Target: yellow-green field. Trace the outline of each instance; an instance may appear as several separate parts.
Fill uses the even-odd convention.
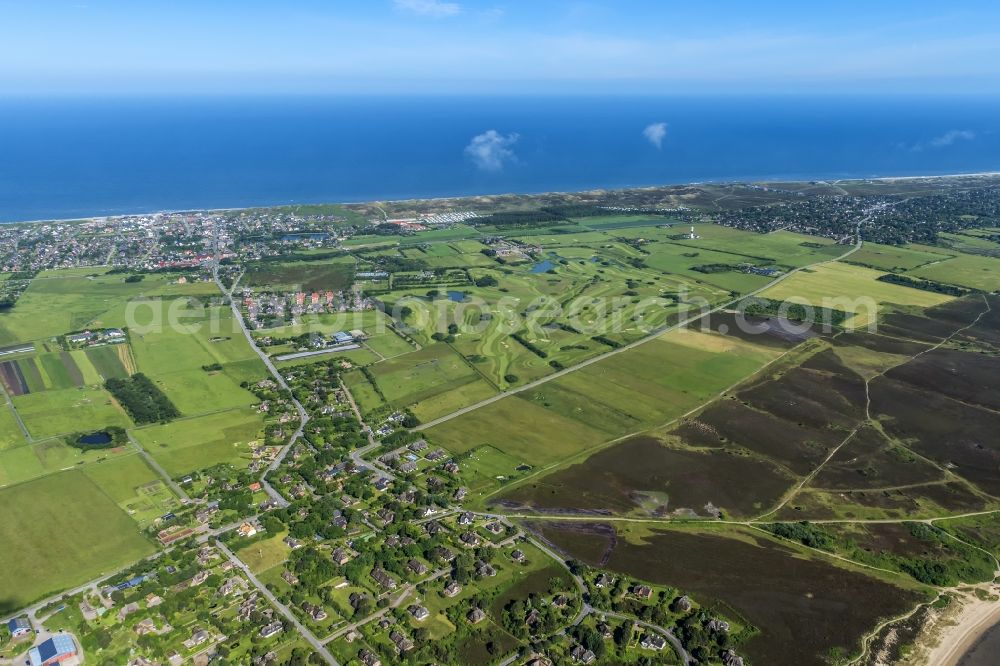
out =
[[[162,479],[151,469],[139,454],[109,458],[83,467],[84,473],[93,481],[120,507],[142,527],[149,525],[157,518],[181,506],[180,502]]]
[[[893,271],[908,271],[923,265],[949,258],[955,254],[932,248],[914,248],[888,245],[866,242],[861,249],[854,253],[847,259],[848,263],[860,265],[878,270]]]
[[[674,419],[746,377],[781,354],[780,350],[712,333],[679,329],[535,387],[505,398],[432,427],[427,435],[456,454],[489,446],[508,455],[510,460],[535,466],[551,464],[628,433],[639,432]]]
[[[46,391],[14,397],[13,402],[28,430],[35,439],[43,439],[49,437],[111,426],[128,427],[132,425],[131,420],[105,389],[92,386],[85,387]]]
[[[986,291],[992,291],[1000,289],[1000,259],[975,255],[964,254],[936,263],[927,264],[907,273],[914,277]]]
[[[763,297],[779,300],[790,300],[855,314],[847,321],[850,326],[863,327],[873,320],[884,306],[891,304],[910,306],[928,307],[952,300],[951,296],[878,281],[883,272],[840,262],[834,262],[802,270],[762,293]]]

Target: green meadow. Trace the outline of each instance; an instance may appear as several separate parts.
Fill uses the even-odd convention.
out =
[[[130,337],[138,371],[151,377],[185,416],[251,405],[255,400],[253,395],[238,385],[249,377],[261,378],[266,375],[266,369],[246,340],[228,308],[219,307],[203,308],[196,306],[177,309],[179,326],[167,325],[132,331]],[[205,371],[202,366],[210,366],[217,363],[224,366],[222,371]],[[228,371],[230,364],[240,364],[233,366],[235,377]],[[257,373],[252,372],[255,365],[258,369]]]
[[[141,535],[136,524],[85,474],[78,471],[66,471],[0,490],[0,508],[6,516],[0,523],[0,550],[4,555],[0,575],[0,614],[11,612],[35,600],[81,583],[104,573],[109,573],[155,551],[153,545]]]
[[[985,291],[992,291],[1000,289],[1000,270],[997,259],[989,257],[969,254],[963,254],[938,262],[924,265],[906,274],[915,277]]]
[[[85,466],[83,471],[105,494],[142,527],[149,526],[156,518],[182,506],[172,491],[140,455],[134,454],[110,458]]]
[[[45,270],[33,279],[12,310],[0,316],[0,344],[46,339],[90,327],[120,327],[126,325],[125,313],[129,299],[174,295],[200,295],[206,293],[206,285],[211,287],[211,293],[217,293],[217,289],[210,283],[176,284],[176,276],[169,274],[147,275],[141,282],[125,283],[126,274],[110,274],[103,268]]]
[[[778,356],[780,351],[710,333],[678,329],[664,334],[644,344],[586,366],[537,387],[513,395],[429,428],[427,435],[456,454],[491,446],[521,463],[536,466],[549,465],[626,434],[644,431],[675,419],[747,377]]]
[[[241,408],[176,420],[166,424],[158,424],[132,430],[135,439],[175,478],[190,472],[220,463],[230,463],[238,467],[246,467],[250,458],[249,443],[259,439],[263,431],[263,418],[255,409]]]
[[[92,429],[98,429],[110,426],[131,427],[131,420],[106,390],[95,386],[86,386],[78,388],[59,389],[26,394],[12,398],[13,403],[33,438],[40,439]]]

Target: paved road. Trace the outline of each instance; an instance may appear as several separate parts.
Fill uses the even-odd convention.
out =
[[[324,658],[328,663],[334,666],[340,666],[337,661],[318,638],[296,618],[294,614],[271,593],[250,570],[248,566],[244,563],[226,546],[220,542],[217,547],[228,557],[231,562],[241,570],[260,592],[264,596],[273,604],[312,646],[318,654]]]
[[[368,440],[369,444],[362,448],[353,450],[349,455],[356,467],[360,469],[371,469],[395,481],[396,475],[384,467],[373,462],[366,461],[363,457],[369,452],[377,448],[380,444],[375,439],[371,429],[364,421],[357,405],[350,391],[345,384],[342,378],[339,379],[340,386],[347,398],[353,412]]]
[[[445,568],[436,571],[430,576],[417,583],[409,583],[400,589],[398,598],[389,605],[355,622],[340,628],[321,641],[325,644],[331,642],[353,630],[380,618],[390,611],[399,607],[407,600],[418,584],[426,583],[437,579],[450,573],[451,569]]]
[[[574,365],[518,387],[498,394],[413,428],[414,431],[422,431],[496,402],[512,395],[532,389],[570,373],[647,343],[663,334],[692,324],[705,317],[734,307],[741,301],[757,296],[801,271],[845,259],[860,249],[862,245],[859,228],[872,216],[873,210],[856,226],[857,241],[849,250],[837,257],[794,269],[780,276],[766,285],[732,300],[705,311],[700,311],[695,315],[685,318],[675,324],[659,327],[643,338],[580,362]]]
[[[644,622],[634,617],[607,611],[595,608],[584,602],[578,614],[570,626],[578,625],[588,614],[592,613],[615,618],[634,621],[639,625],[663,635],[673,647],[676,653],[685,665],[693,663],[692,659],[686,651],[680,641],[669,629],[656,625]],[[571,571],[566,563],[564,558],[536,538],[529,536],[528,539],[531,543],[560,564],[570,573],[580,591],[582,600],[584,595],[590,596],[589,590],[583,578]]]
[[[266,353],[257,345],[246,324],[236,300],[232,297],[232,293],[224,287],[218,275],[219,258],[218,235],[218,225],[215,226],[214,239],[215,260],[212,267],[213,278],[220,291],[229,298],[230,304],[233,314],[250,346],[257,354],[267,368],[272,377],[281,388],[292,394],[284,378],[274,365]],[[298,400],[291,396],[291,400],[299,416],[300,424],[287,443],[261,475],[260,480],[263,488],[279,507],[285,508],[290,504],[283,496],[272,487],[266,478],[268,473],[278,468],[293,445],[302,434],[305,426],[309,419],[309,415]]]

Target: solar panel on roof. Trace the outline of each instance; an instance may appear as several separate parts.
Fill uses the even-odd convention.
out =
[[[72,654],[76,652],[76,647],[74,641],[69,635],[59,634],[45,641],[36,647],[31,649],[29,653],[29,660],[32,666],[40,666],[51,659],[55,657],[67,654]]]

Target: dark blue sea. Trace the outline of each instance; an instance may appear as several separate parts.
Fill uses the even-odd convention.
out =
[[[524,193],[740,179],[821,179],[898,175],[926,175],[1000,170],[1000,98],[892,97],[336,97],[222,97],[99,99],[0,99],[0,222],[165,210],[518,192]]]

